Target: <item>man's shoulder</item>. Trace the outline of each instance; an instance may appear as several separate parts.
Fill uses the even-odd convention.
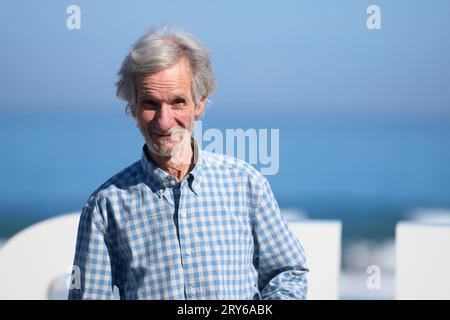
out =
[[[136,161],[136,162],[123,169],[109,178],[102,184],[91,194],[90,199],[96,198],[97,199],[102,197],[107,196],[113,195],[122,192],[127,192],[137,186],[141,182],[143,178],[142,169],[140,161]]]
[[[222,154],[209,152],[207,151],[202,151],[203,163],[206,169],[213,174],[244,177],[249,179],[254,180],[264,179],[264,177],[259,171],[246,161],[230,156]]]
[[[263,195],[271,191],[269,182],[265,176],[249,163],[240,159],[226,155],[207,152],[203,152],[203,164],[207,173],[209,181],[212,185],[219,185],[222,187],[227,186],[232,188],[236,187],[241,193],[245,193],[250,196],[253,200],[257,201]]]

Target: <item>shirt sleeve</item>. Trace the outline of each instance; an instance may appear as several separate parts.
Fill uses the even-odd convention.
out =
[[[110,253],[108,245],[104,220],[100,213],[100,209],[95,198],[91,197],[87,204],[83,208],[80,219],[78,230],[75,256],[73,266],[68,299],[70,300],[93,299],[113,299],[113,282]]]
[[[258,270],[258,285],[262,299],[269,300],[302,299],[306,299],[307,289],[307,284],[306,273],[309,271],[306,265],[306,260],[303,248],[296,236],[289,230],[287,224],[281,214],[278,205],[268,182],[266,178],[261,175],[258,180],[257,186],[257,191],[254,203],[253,229],[255,240],[255,259]]]

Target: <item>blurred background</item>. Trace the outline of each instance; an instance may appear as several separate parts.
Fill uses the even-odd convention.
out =
[[[203,130],[210,128],[276,128],[280,130],[280,162],[278,174],[267,177],[285,215],[314,219],[337,219],[343,221],[342,297],[351,297],[358,284],[352,281],[351,274],[364,277],[367,265],[378,264],[388,273],[394,269],[393,241],[395,226],[398,220],[450,221],[450,46],[448,34],[450,27],[450,3],[446,1],[281,1],[246,1],[242,3],[219,1],[23,1],[3,0],[0,5],[0,160],[0,238],[2,243],[20,230],[37,221],[81,208],[91,193],[105,180],[140,157],[143,141],[132,119],[124,114],[125,103],[115,98],[115,84],[120,64],[134,42],[150,27],[165,24],[175,25],[193,33],[209,48],[218,85],[203,119]],[[67,6],[77,4],[81,10],[81,30],[69,30],[66,26]],[[373,3],[381,8],[381,30],[368,30],[366,8]],[[370,297],[393,297],[393,285],[387,281],[382,291],[363,293]]]

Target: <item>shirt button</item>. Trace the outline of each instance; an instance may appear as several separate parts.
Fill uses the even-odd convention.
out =
[[[190,249],[186,249],[186,255],[189,256],[191,255],[191,250]],[[194,290],[195,290],[195,289],[194,288]]]
[[[183,218],[185,218],[186,217],[186,213],[182,211],[180,213],[180,217]]]
[[[193,288],[189,290],[190,294],[193,296],[197,295],[196,294],[196,290],[197,289]]]

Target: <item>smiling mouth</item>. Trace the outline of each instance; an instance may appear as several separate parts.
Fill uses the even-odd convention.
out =
[[[160,134],[152,132],[150,134],[155,140],[167,142],[172,141],[172,134]]]

